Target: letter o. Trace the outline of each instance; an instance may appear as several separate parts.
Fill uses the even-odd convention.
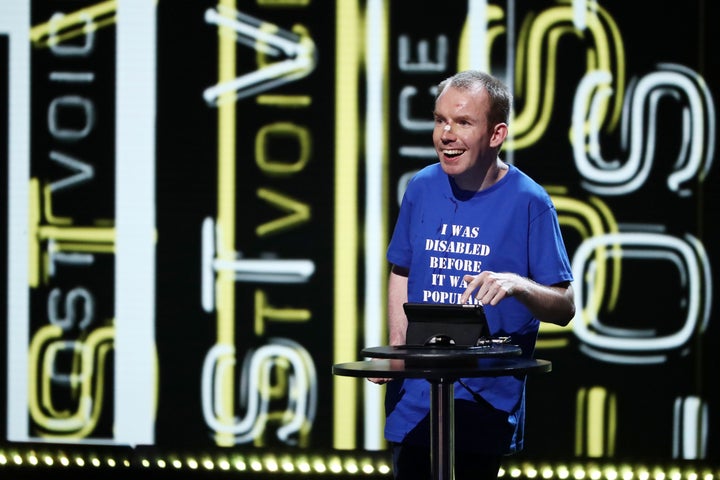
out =
[[[93,103],[89,100],[80,96],[70,95],[60,97],[53,99],[48,108],[48,127],[52,136],[59,139],[68,140],[78,140],[86,137],[95,125],[95,112]],[[61,112],[67,109],[81,109],[84,121],[80,128],[72,127],[62,128],[60,120]]]
[[[311,142],[309,130],[305,127],[292,124],[288,122],[280,122],[264,126],[260,129],[256,137],[255,150],[256,162],[262,171],[269,174],[280,175],[289,175],[301,171],[307,163],[311,154]],[[299,146],[299,153],[298,158],[293,161],[285,162],[278,159],[270,158],[267,152],[267,146],[270,141],[285,141],[292,138],[296,139]]]

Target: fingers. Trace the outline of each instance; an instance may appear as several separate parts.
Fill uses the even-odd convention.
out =
[[[493,292],[489,291],[485,292],[482,296],[479,294],[475,297],[484,305],[489,305],[494,306],[498,304],[506,295],[505,291],[501,289],[498,289]]]
[[[473,295],[481,304],[495,306],[503,299],[508,296],[512,296],[512,279],[503,274],[488,271],[484,271],[476,276],[469,275],[465,275],[464,279],[467,284],[467,288],[460,297],[460,303],[465,304]]]
[[[470,275],[465,275],[463,278],[468,285],[466,289],[461,296],[460,300],[460,304],[464,304],[467,303],[476,287],[477,287],[477,279],[479,278],[479,274],[477,277]]]
[[[387,383],[392,380],[389,378],[367,378],[367,380],[375,384],[382,385]]]

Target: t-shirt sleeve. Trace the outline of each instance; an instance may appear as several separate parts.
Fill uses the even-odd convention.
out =
[[[560,228],[557,213],[551,202],[540,214],[531,221],[529,245],[530,273],[530,278],[541,284],[550,285],[573,280],[572,270]]]
[[[410,267],[412,256],[410,237],[410,225],[412,206],[413,203],[409,197],[407,191],[404,195],[391,239],[387,251],[386,258],[391,264],[406,268]]]

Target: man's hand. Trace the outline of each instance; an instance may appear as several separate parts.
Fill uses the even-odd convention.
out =
[[[383,385],[391,381],[393,379],[391,378],[386,378],[368,377],[367,380],[371,382],[379,385]],[[371,358],[371,362],[377,360],[377,358]]]
[[[469,275],[465,275],[464,280],[469,284],[461,296],[460,303],[465,305],[474,292],[474,296],[481,304],[496,306],[503,298],[514,296],[520,289],[524,289],[525,279],[516,274],[510,273],[499,273],[488,271],[484,271],[476,276]]]
[[[367,378],[367,380],[371,382],[379,385],[383,385],[391,381],[393,379],[389,378]]]
[[[461,296],[460,303],[465,304],[473,296],[484,305],[495,306],[506,297],[514,297],[526,306],[538,320],[566,327],[575,315],[574,292],[570,282],[563,282],[553,285],[543,285],[521,276],[513,273],[500,273],[489,271],[484,271],[476,276],[465,275],[464,280],[469,284]]]

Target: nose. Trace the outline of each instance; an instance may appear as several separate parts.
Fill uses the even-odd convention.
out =
[[[450,124],[448,123],[443,126],[441,133],[441,138],[445,139],[448,135],[452,135],[452,128]]]

